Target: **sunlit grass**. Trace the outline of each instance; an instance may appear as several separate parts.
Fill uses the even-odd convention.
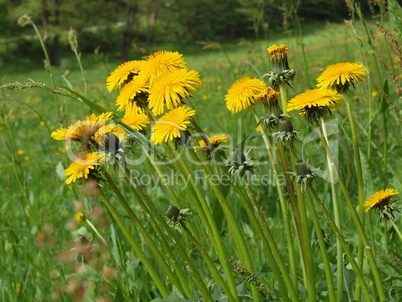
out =
[[[81,227],[74,222],[75,212],[89,210],[95,203],[95,198],[84,196],[79,187],[65,186],[63,169],[69,165],[63,146],[49,138],[52,131],[92,112],[85,104],[69,98],[60,98],[63,115],[59,117],[55,111],[54,98],[47,92],[39,90],[13,91],[2,89],[0,95],[2,104],[0,126],[2,149],[0,156],[0,198],[2,202],[0,208],[0,301],[48,301],[52,299],[64,301],[80,296],[80,287],[73,284],[74,280],[84,278],[88,297],[115,297],[115,293],[127,297],[131,292],[133,301],[149,301],[160,295],[139,260],[108,213],[103,209],[95,222],[110,243],[108,248],[96,247],[102,263],[90,263],[88,272],[82,273],[83,258],[77,262],[66,254],[78,244],[72,242],[80,236],[91,237],[97,243],[96,234],[89,228]],[[237,46],[238,41],[221,43],[221,49],[202,49],[202,45],[196,44],[190,47],[176,46],[154,46],[148,50],[165,49],[182,53],[189,68],[197,70],[200,74],[203,85],[187,103],[197,110],[197,118],[205,134],[232,133],[235,146],[256,129],[253,115],[239,112],[235,117],[225,107],[224,98],[231,84],[244,76],[259,77],[269,71],[270,65],[266,48],[275,43],[285,43],[289,48],[290,67],[295,69],[297,75],[293,89],[288,91],[289,99],[315,86],[315,80],[325,67],[340,62],[362,62],[361,50],[367,54],[370,86],[365,82],[349,92],[352,110],[359,113],[356,125],[361,145],[362,166],[365,176],[364,188],[367,195],[388,187],[394,187],[400,191],[402,175],[399,168],[401,154],[399,116],[387,106],[386,130],[380,116],[381,98],[379,77],[386,80],[387,74],[377,75],[373,59],[366,44],[360,47],[352,28],[345,24],[318,24],[313,31],[304,33],[303,41],[307,57],[308,69],[304,69],[299,37],[275,36],[268,41],[251,41]],[[117,92],[108,93],[105,86],[106,77],[120,62],[113,57],[102,55],[84,55],[82,61],[88,80],[88,98],[113,111]],[[377,257],[384,279],[389,275],[400,275],[401,248],[398,240],[388,223],[390,236],[384,236],[383,224],[377,223],[378,218],[373,216],[373,233],[375,250],[382,255]],[[352,196],[357,197],[357,186],[352,161],[353,151],[347,112],[344,106],[334,114],[340,129],[338,134],[331,137],[338,142],[338,164]],[[284,227],[275,186],[268,185],[263,187],[253,187],[257,199],[262,201],[268,224],[281,251],[287,250],[287,242],[281,235]],[[39,59],[34,63],[21,59],[18,63],[4,59],[1,69],[1,83],[26,82],[30,79],[50,85],[48,76]],[[241,225],[255,264],[255,271],[267,273],[260,278],[269,288],[273,279],[258,238],[247,219],[241,218]],[[73,55],[62,58],[60,66],[54,68],[56,86],[71,86],[80,93],[84,93],[82,75]],[[394,55],[388,56],[386,40],[370,23],[375,54],[380,64],[386,64],[399,78],[401,73]],[[317,134],[310,144],[303,145],[303,136],[295,143],[303,147],[303,154],[314,160],[314,167],[325,166],[326,161]],[[161,213],[171,202],[166,191],[150,179],[147,189]],[[371,158],[367,158],[368,114],[367,99],[373,98],[373,137]],[[342,221],[343,236],[352,242],[358,237],[351,218],[345,214]],[[197,249],[189,248],[188,252],[196,267],[210,280],[209,272]],[[327,207],[331,208],[330,183],[320,182],[316,189]],[[246,217],[235,192],[231,191],[227,196],[236,217]],[[292,113],[295,128],[307,136],[315,128]],[[335,233],[326,231],[331,244],[328,249],[331,264],[335,264]],[[137,203],[134,209],[150,235],[156,235]],[[216,196],[206,182],[200,186],[210,204],[216,202]],[[179,198],[189,203],[186,191],[179,185],[172,186]],[[237,254],[229,235],[221,237],[231,255]],[[388,151],[387,167],[384,172],[384,135],[386,131]],[[138,170],[145,174],[155,175],[151,164],[147,163]],[[346,287],[352,288],[349,282],[355,277],[349,267],[345,271]],[[315,268],[322,264],[318,249],[313,250]],[[326,291],[324,279],[317,282],[317,291]],[[141,237],[137,236],[138,243],[147,252],[151,252]],[[138,235],[135,227],[124,217],[131,233]],[[193,227],[200,230],[204,225],[196,218]],[[249,155],[260,157],[261,161],[268,158],[264,152]],[[360,38],[365,42],[363,27],[358,23]],[[122,192],[131,199],[130,190],[121,187]],[[393,103],[397,104],[397,96],[389,91]],[[340,205],[342,213],[348,213],[345,203]],[[103,215],[108,216],[108,225],[103,224]],[[101,274],[90,267],[99,265]],[[141,59],[141,54],[134,54],[133,59]],[[314,232],[310,228],[311,240],[314,241]],[[396,281],[393,285],[397,291],[400,284]],[[182,240],[190,247],[189,238]],[[115,279],[115,269],[119,271],[119,277]],[[164,173],[170,173],[169,169],[162,167]],[[263,142],[258,137],[256,144]]]

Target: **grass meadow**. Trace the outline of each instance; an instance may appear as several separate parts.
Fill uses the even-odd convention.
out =
[[[255,165],[255,177],[242,178],[239,185],[211,184],[203,171],[221,169],[211,162],[206,167],[195,164],[189,152],[182,156],[187,163],[158,165],[158,171],[147,158],[128,167],[142,185],[130,187],[117,168],[110,164],[100,182],[102,194],[85,182],[66,185],[64,171],[71,163],[64,142],[51,139],[52,132],[96,112],[85,103],[62,95],[56,96],[45,89],[0,90],[1,107],[0,112],[0,301],[344,301],[402,301],[402,246],[400,213],[394,210],[392,219],[380,219],[377,211],[362,212],[361,193],[366,202],[373,193],[389,188],[402,191],[401,148],[401,65],[400,34],[394,42],[373,23],[356,18],[351,24],[316,23],[299,35],[276,34],[261,40],[245,39],[214,44],[210,42],[190,45],[144,45],[145,53],[133,52],[132,59],[140,59],[157,50],[179,51],[190,69],[198,71],[203,85],[185,103],[196,111],[195,120],[206,135],[225,134],[230,138],[225,147],[237,146],[248,137],[253,137],[245,149],[247,160]],[[266,136],[273,158],[267,153],[263,138],[251,109],[234,114],[225,107],[225,97],[234,81],[244,77],[260,78],[272,68],[267,48],[274,44],[287,44],[289,65],[296,73],[293,89],[286,87],[288,101],[304,91],[316,88],[316,79],[327,66],[343,62],[359,63],[367,68],[368,77],[346,91],[354,123],[354,136],[346,104],[339,106],[326,120],[331,151],[340,173],[331,185],[326,152],[319,135],[320,124],[312,125],[295,111],[288,112],[294,128],[300,133],[290,151],[279,147],[272,135]],[[97,53],[83,55],[81,60],[88,82],[87,98],[121,117],[115,104],[119,91],[107,92],[106,79],[120,63],[114,54]],[[33,58],[3,59],[0,69],[0,84],[35,81],[53,87],[41,58]],[[282,188],[285,204],[279,201],[277,184],[284,184],[282,155],[292,173],[293,152],[318,172],[315,179],[305,191],[290,172],[284,172],[294,183],[297,214],[291,206],[288,187]],[[80,94],[85,95],[84,79],[73,52],[62,57],[61,65],[53,68],[56,87],[69,86]],[[167,206],[175,204],[173,194],[184,208],[189,208],[193,214],[166,235],[160,221],[151,220],[157,211],[168,221],[164,214]],[[211,235],[202,214],[206,208],[194,206],[196,198],[204,200],[220,236]],[[162,157],[155,158],[163,163],[176,149],[170,144],[167,149],[157,146]],[[132,158],[143,155],[141,145],[134,142],[128,152]],[[185,166],[194,175],[195,185],[185,183]],[[119,191],[137,218],[138,226],[119,198]],[[339,178],[345,186],[358,218],[353,215]],[[281,267],[272,268],[281,258],[289,279],[287,284]],[[361,220],[369,246],[365,245],[357,225]],[[149,235],[150,240],[163,257],[159,259],[143,234]],[[228,266],[232,273],[229,277],[221,258],[232,258]],[[361,165],[362,179],[356,171],[357,155]],[[390,23],[383,24],[389,34],[395,34]],[[333,229],[329,217],[335,220],[340,234]],[[279,175],[275,176],[271,160],[275,160]],[[76,219],[76,213],[83,213],[87,221]],[[148,140],[152,131],[148,126],[145,136]],[[261,106],[255,105],[259,117],[262,113]],[[220,173],[230,175],[225,165]],[[167,268],[172,271],[175,281],[167,274]],[[354,257],[357,268],[352,265],[349,256]],[[165,177],[168,183],[165,187],[160,180]],[[328,210],[327,218],[320,204]],[[114,179],[115,189],[107,177]],[[154,207],[147,204],[147,195]],[[335,194],[337,209],[333,209]],[[245,208],[241,198],[250,206]],[[230,150],[222,149],[229,157]],[[176,241],[182,246],[179,252]]]

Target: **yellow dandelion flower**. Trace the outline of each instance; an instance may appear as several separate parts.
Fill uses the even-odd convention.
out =
[[[103,158],[103,154],[98,152],[91,153],[83,153],[78,155],[76,160],[65,170],[65,175],[70,177],[64,183],[69,184],[76,181],[76,180],[81,178],[88,179],[90,172],[94,170],[96,166],[100,165],[104,162]]]
[[[45,122],[44,121],[40,121],[40,126],[44,126],[45,124]]]
[[[61,128],[55,131],[51,135],[51,137],[57,140],[66,140],[75,141],[86,140],[91,139],[94,134],[104,125],[113,118],[113,112],[107,112],[98,116],[94,114],[86,117],[85,120],[80,120],[74,123],[68,128]]]
[[[18,150],[17,153],[19,155],[23,155],[24,154],[24,150]]]
[[[179,52],[174,52],[162,50],[150,55],[146,60],[142,68],[142,76],[151,84],[153,83],[154,79],[169,70],[177,68],[186,68],[186,64],[183,59],[183,55],[178,53]]]
[[[134,129],[138,131],[142,130],[148,126],[149,124],[150,126],[150,121],[148,117],[145,113],[133,111],[128,111],[125,115],[120,121],[128,125]]]
[[[180,69],[175,68],[166,72],[155,78],[153,85],[149,88],[149,107],[154,115],[158,115],[165,112],[168,109],[173,109],[183,104],[183,100],[193,94],[192,90],[199,88],[202,84],[199,77],[199,73],[193,70],[189,70],[184,68]]]
[[[215,136],[208,137],[208,140],[213,147],[216,147],[220,145],[220,144],[224,142],[228,142],[229,140],[227,136],[225,135],[213,135]],[[204,140],[200,140],[199,143],[199,144],[201,147],[205,147],[207,146]]]
[[[336,91],[328,89],[314,89],[302,93],[290,100],[287,107],[287,111],[299,110],[301,115],[304,115],[308,121],[312,123],[320,121],[321,117],[325,116],[326,111],[330,113],[332,109],[341,104],[342,100],[342,95],[338,94]]]
[[[369,199],[365,202],[364,206],[367,207],[365,212],[367,212],[372,209],[380,208],[389,204],[393,202],[391,199],[399,193],[398,191],[392,188],[387,188],[389,189],[381,190],[371,195]]]
[[[163,116],[156,122],[152,128],[151,142],[155,144],[161,144],[170,140],[181,137],[181,132],[187,130],[187,127],[190,122],[189,119],[196,114],[196,111],[187,106],[184,105],[170,111]]]
[[[232,85],[228,91],[227,95],[225,96],[226,106],[232,113],[236,113],[244,110],[248,108],[254,104],[259,98],[262,92],[265,91],[266,87],[263,81],[255,78],[246,77],[236,81]]]
[[[75,219],[78,224],[84,224],[86,220],[85,214],[81,212],[77,212],[76,214],[75,212]]]
[[[118,107],[118,111],[122,111],[131,105],[138,107],[141,97],[145,103],[146,102],[147,96],[148,88],[145,81],[143,77],[139,77],[139,78],[131,81],[124,86],[116,100],[116,104]]]
[[[346,63],[340,63],[328,66],[324,71],[317,79],[317,87],[329,89],[334,89],[341,93],[345,93],[351,84],[354,88],[354,84],[360,82],[369,76],[365,73],[366,69],[363,65],[348,62]]]
[[[138,75],[141,69],[142,65],[144,61],[140,60],[135,60],[127,62],[126,62],[118,66],[110,75],[107,79],[107,89],[110,93],[113,89],[120,88],[124,83],[130,82],[133,78],[134,76]]]

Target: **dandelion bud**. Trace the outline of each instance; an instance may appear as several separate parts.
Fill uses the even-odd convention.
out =
[[[296,139],[299,134],[296,130],[294,130],[292,123],[287,119],[283,117],[280,117],[278,121],[278,127],[279,131],[273,134],[276,139],[276,141],[280,140],[285,147],[292,147],[295,139]]]
[[[165,212],[166,216],[170,219],[177,219],[180,215],[180,209],[177,207],[173,205],[169,205],[166,210]]]
[[[184,223],[186,222],[186,218],[192,214],[190,211],[190,209],[183,209],[181,210],[177,207],[173,205],[169,205],[166,211],[165,212],[166,216],[170,219],[169,224],[175,226],[179,225],[180,226]]]
[[[314,179],[315,177],[315,173],[308,167],[308,163],[302,160],[298,160],[295,165],[296,169],[296,180],[301,186],[302,191],[304,191],[311,183]]]
[[[277,74],[279,74],[284,70],[290,70],[289,66],[287,56],[288,47],[285,45],[280,45],[274,44],[267,49],[268,54],[269,52],[271,63],[272,61],[272,71]]]

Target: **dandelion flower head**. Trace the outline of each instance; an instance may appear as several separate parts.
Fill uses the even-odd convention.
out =
[[[218,146],[222,143],[224,142],[228,142],[229,140],[227,136],[225,135],[213,135],[215,136],[208,137],[208,140],[213,147],[217,147]],[[207,146],[204,140],[200,140],[199,143],[200,146],[203,147],[207,147]]]
[[[141,69],[142,65],[144,61],[140,60],[132,60],[134,61],[129,61],[124,63],[120,65],[113,71],[111,73],[107,79],[107,90],[110,92],[115,89],[120,88],[124,84],[130,82],[133,78],[134,76],[138,75]]]
[[[398,191],[392,188],[387,188],[389,189],[381,190],[371,195],[369,199],[365,202],[364,206],[367,207],[365,212],[367,212],[372,209],[379,208],[380,208],[389,204],[393,202],[392,201],[391,199],[399,193]]]
[[[347,91],[349,86],[352,85],[354,88],[354,84],[362,81],[369,76],[365,73],[366,69],[363,65],[348,62],[346,63],[340,63],[328,66],[323,72],[317,79],[317,87],[329,89],[336,89],[339,93],[343,93]]]
[[[192,95],[192,91],[202,86],[198,71],[190,70],[183,68],[180,69],[176,68],[168,71],[155,78],[155,79],[149,91],[149,107],[154,115],[158,115],[165,112],[166,109],[173,109],[184,103],[182,101]]]
[[[161,144],[170,140],[181,137],[181,132],[186,131],[189,123],[190,123],[189,119],[196,114],[196,111],[187,106],[183,105],[172,110],[167,113],[160,118],[154,125],[152,129],[151,141],[155,144]]]
[[[246,77],[236,81],[232,85],[228,91],[227,95],[225,96],[226,106],[232,113],[237,113],[246,109],[253,105],[259,99],[262,92],[265,91],[266,87],[265,83],[262,80],[254,78]]]
[[[66,180],[66,184],[69,184],[76,181],[76,180],[81,178],[88,179],[90,172],[94,170],[96,166],[102,165],[103,161],[103,154],[98,152],[94,152],[92,153],[83,153],[78,155],[76,160],[65,170],[65,175],[70,177]]]

